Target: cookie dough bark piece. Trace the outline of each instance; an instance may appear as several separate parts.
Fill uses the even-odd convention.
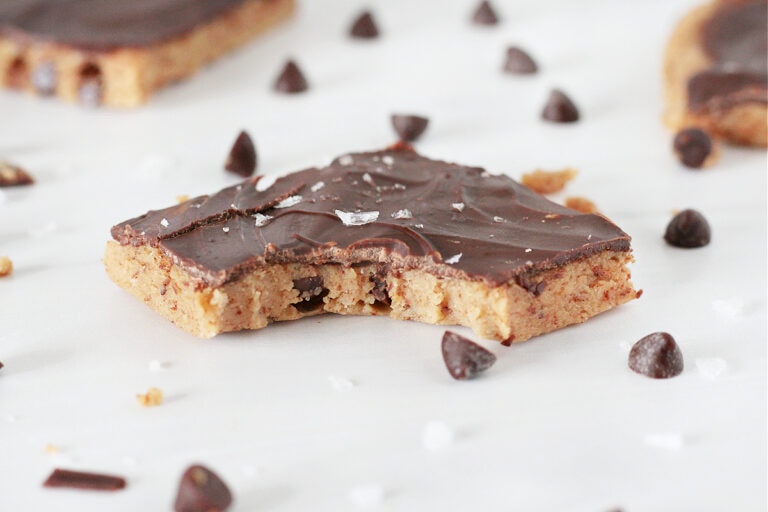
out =
[[[134,107],[146,102],[154,91],[191,75],[207,63],[238,47],[287,18],[294,9],[294,0],[154,0],[147,2],[125,2],[110,0],[18,0],[0,8],[0,85],[42,96],[55,95],[69,101],[120,107]]]
[[[629,236],[602,216],[581,214],[548,201],[505,176],[492,176],[483,170],[427,159],[402,146],[384,151],[344,155],[325,168],[313,168],[285,176],[261,191],[258,178],[163,210],[154,211],[114,226],[105,257],[107,272],[114,281],[186,331],[205,338],[222,332],[262,328],[274,321],[291,320],[327,312],[343,314],[381,315],[436,324],[457,324],[471,327],[480,336],[505,342],[521,341],[586,319],[637,297],[627,265],[632,261]]]
[[[767,5],[765,1],[716,0],[693,10],[683,18],[675,30],[666,48],[664,68],[666,107],[664,117],[667,124],[675,130],[697,125],[724,140],[739,144],[765,147],[768,143],[768,58],[766,49],[768,45]]]

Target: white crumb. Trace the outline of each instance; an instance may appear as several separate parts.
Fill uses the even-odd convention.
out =
[[[453,445],[455,436],[453,431],[445,422],[438,420],[431,420],[423,428],[421,439],[423,448],[428,451],[435,452],[442,451]]]
[[[644,438],[644,443],[649,446],[675,451],[680,450],[684,444],[684,440],[682,435],[677,433],[658,433],[656,434],[647,434]]]
[[[391,214],[392,218],[397,219],[409,219],[413,218],[412,212],[408,209],[401,209]]]
[[[253,215],[255,222],[256,227],[261,227],[267,224],[273,217],[268,215],[264,215],[260,213],[257,213]]]
[[[710,380],[714,380],[720,377],[721,374],[727,370],[728,364],[724,359],[716,357],[710,358],[696,358],[695,363],[696,367],[700,375],[704,378]]]
[[[379,213],[378,211],[355,212],[346,212],[336,209],[335,214],[340,218],[344,225],[349,226],[358,226],[368,224],[374,222],[378,219]]]
[[[278,209],[285,208],[293,206],[301,202],[303,198],[301,195],[294,195],[286,198],[281,201],[273,207]]]
[[[384,494],[383,489],[379,484],[371,483],[354,486],[348,493],[348,501],[357,507],[364,508],[374,508],[381,504]]]
[[[344,377],[333,375],[329,375],[328,380],[331,386],[334,390],[341,391],[348,391],[356,387],[356,383],[353,381]]]
[[[446,265],[447,264],[455,264],[459,262],[463,254],[464,253],[459,253],[453,256],[452,256],[445,260]]]

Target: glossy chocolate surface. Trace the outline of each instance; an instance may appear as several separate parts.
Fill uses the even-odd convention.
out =
[[[0,5],[0,34],[15,38],[41,40],[69,45],[82,49],[96,51],[107,51],[122,47],[140,47],[147,46],[185,34],[246,1],[242,0],[10,0],[4,0]]]
[[[711,61],[709,68],[698,73],[691,78],[688,85],[689,97],[689,106],[695,109],[704,107],[715,108],[727,108],[734,105],[747,102],[768,103],[768,4],[764,0],[756,1],[726,3],[717,8],[712,17],[703,24],[701,31],[701,42],[702,48]]]
[[[515,279],[524,286],[531,274],[606,250],[629,251],[631,238],[610,221],[598,215],[582,214],[551,202],[505,176],[488,175],[483,169],[430,160],[401,145],[384,151],[346,155],[336,159],[328,167],[308,169],[282,177],[261,192],[257,177],[209,196],[203,196],[123,222],[112,229],[112,236],[122,244],[158,246],[186,271],[214,286],[235,280],[253,268],[266,263],[304,262],[313,264],[336,263],[347,265],[374,263],[388,269],[419,268],[437,275],[454,276],[499,284]]]

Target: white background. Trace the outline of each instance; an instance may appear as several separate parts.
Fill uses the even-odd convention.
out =
[[[671,134],[661,125],[661,53],[672,27],[694,1],[496,1],[502,24],[488,29],[469,24],[472,1],[369,1],[384,35],[375,42],[350,41],[344,33],[363,2],[305,1],[292,22],[159,95],[136,111],[91,110],[7,92],[0,93],[0,157],[30,169],[38,184],[0,194],[0,253],[12,258],[16,272],[0,286],[0,448],[0,511],[170,511],[179,475],[189,463],[201,462],[215,469],[232,487],[236,511],[457,510],[580,511],[765,511],[766,507],[766,152],[724,146],[719,164],[700,172],[683,169],[670,152]],[[562,195],[585,195],[632,236],[636,259],[632,277],[643,298],[586,322],[509,348],[481,339],[500,359],[482,378],[466,383],[449,378],[438,348],[444,327],[398,322],[386,318],[322,317],[201,341],[179,330],[107,280],[100,260],[113,223],[174,202],[177,195],[210,193],[237,181],[221,167],[236,133],[245,127],[257,141],[261,173],[272,176],[324,163],[345,151],[378,149],[394,141],[388,116],[395,111],[427,115],[432,123],[417,148],[427,156],[476,165],[517,178],[525,171],[573,166],[581,172]],[[632,342],[659,329],[673,333],[684,352],[686,371],[674,380],[656,381],[632,373],[625,362]],[[124,474],[129,486],[117,494],[43,489],[41,484],[53,466]],[[661,238],[672,211],[697,208],[710,220],[714,238],[707,248],[685,250],[668,247]],[[581,108],[582,121],[574,125],[544,124],[538,115],[551,87],[563,88]],[[306,94],[289,97],[273,94],[270,85],[288,55],[296,58],[312,85]],[[535,77],[513,77],[500,72],[507,44],[524,46],[541,65]],[[134,396],[152,386],[162,388],[167,399],[160,408],[140,408]],[[160,372],[149,367],[152,360],[169,363]],[[444,430],[454,436],[438,444]]]

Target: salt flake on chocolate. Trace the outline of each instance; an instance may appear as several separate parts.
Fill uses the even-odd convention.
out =
[[[261,227],[267,224],[273,217],[268,215],[265,215],[260,213],[256,213],[253,217],[255,219],[255,223],[256,227]]]
[[[455,202],[457,203],[452,203],[452,208],[457,211],[460,212],[464,211],[465,205],[463,202]]]
[[[354,158],[350,155],[344,155],[340,157],[339,157],[338,161],[341,166],[349,166],[353,164],[354,162]]]
[[[295,205],[301,202],[303,198],[301,195],[293,195],[295,196],[290,196],[284,199],[275,205],[274,208],[287,208]]]
[[[384,164],[391,167],[394,163],[394,159],[392,156],[388,155],[384,155],[381,160]]]
[[[169,225],[169,221],[165,218],[163,218],[160,222],[160,224],[164,227],[168,227]]]
[[[336,209],[335,213],[340,219],[345,226],[358,226],[368,224],[374,222],[379,218],[379,211],[353,212],[346,212]]]
[[[316,192],[320,190],[325,187],[325,183],[323,181],[319,181],[312,185],[313,186],[309,189],[313,192]]]
[[[412,212],[408,209],[401,209],[391,214],[392,218],[397,219],[409,219],[413,218]]]
[[[459,253],[445,260],[445,263],[450,264],[455,264],[459,262],[463,254],[464,253]]]

